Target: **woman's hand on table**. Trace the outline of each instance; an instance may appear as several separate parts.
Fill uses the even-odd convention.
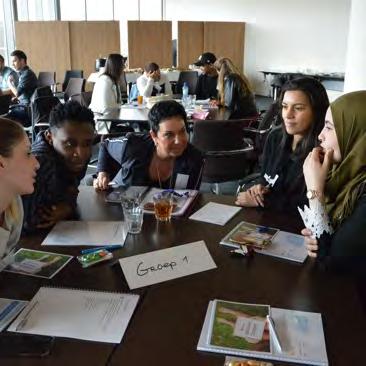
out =
[[[96,179],[93,180],[93,186],[95,189],[96,190],[105,190],[109,188],[109,185],[108,185],[110,181],[109,176],[106,172],[99,172]]]

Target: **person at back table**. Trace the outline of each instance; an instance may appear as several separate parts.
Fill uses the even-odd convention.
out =
[[[296,215],[298,206],[306,203],[306,190],[302,167],[304,160],[309,152],[318,142],[317,138],[323,126],[325,114],[329,104],[327,93],[322,84],[313,78],[303,77],[288,82],[284,85],[278,102],[280,113],[281,126],[274,128],[268,136],[263,152],[260,176],[253,182],[243,187],[244,191],[237,196],[236,204],[247,207],[263,207],[278,211],[284,211]]]
[[[91,154],[93,141],[95,137],[94,118],[92,111],[75,101],[71,101],[57,106],[51,111],[49,120],[50,126],[48,130],[39,132],[32,146],[32,152],[36,157],[40,165],[33,194],[22,197],[25,211],[24,228],[29,231],[39,228],[47,228],[62,220],[68,219],[74,216],[80,180],[84,177]]]
[[[28,138],[20,124],[11,120],[0,118],[0,259],[14,248],[18,241],[21,233],[23,221],[23,209],[20,195],[33,193],[36,174],[39,164],[37,160],[31,152],[31,145]]]
[[[197,83],[195,94],[197,99],[201,100],[212,99],[217,99],[217,88],[218,74],[214,64],[216,61],[216,57],[213,53],[207,52],[202,54],[194,64],[195,66],[199,66],[202,72],[199,76]]]
[[[140,95],[146,97],[157,96],[155,95],[161,94],[168,95],[172,95],[171,85],[166,75],[161,73],[159,66],[155,63],[151,62],[146,65],[144,69],[144,73],[138,78],[136,82],[139,94]]]
[[[34,72],[28,67],[27,62],[27,56],[22,50],[16,50],[11,53],[12,63],[13,66],[19,75],[19,81],[17,87],[15,81],[11,79],[7,81],[9,81],[9,87],[11,91],[14,95],[13,102],[20,104],[15,106],[11,109],[7,115],[8,118],[16,120],[20,122],[25,126],[30,126],[31,122],[27,106],[29,106],[31,97],[38,85],[38,81],[36,76]]]
[[[11,92],[10,85],[13,84],[16,88],[18,85],[18,76],[16,72],[11,68],[7,66],[5,66],[5,62],[4,58],[1,54],[0,57],[0,95],[13,95],[12,90]]]
[[[149,112],[150,133],[141,135],[131,134],[122,139],[106,140],[100,146],[97,171],[97,177],[94,181],[94,189],[99,190],[105,190],[109,188],[108,184],[112,180],[119,185],[126,187],[133,185],[161,187],[159,188],[198,189],[200,184],[203,166],[203,159],[201,153],[188,142],[187,125],[187,118],[186,113],[182,105],[174,101],[163,101],[155,104]]]
[[[104,113],[109,110],[119,108],[122,103],[120,83],[121,76],[125,66],[125,58],[119,54],[110,54],[107,59],[104,72],[98,78],[94,86],[91,102],[89,107],[93,112]]]
[[[248,80],[235,66],[229,58],[221,58],[214,63],[218,71],[218,88],[219,94],[218,105],[222,106],[230,110],[230,119],[237,119],[256,116],[258,112],[255,103],[253,91]]]

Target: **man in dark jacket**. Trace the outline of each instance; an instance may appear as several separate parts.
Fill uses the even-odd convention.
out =
[[[202,54],[193,65],[200,66],[202,73],[199,77],[196,88],[196,98],[200,100],[211,99],[217,99],[217,84],[218,74],[214,64],[216,60],[216,57],[213,53],[207,52]]]
[[[92,111],[82,106],[76,102],[72,101],[56,106],[50,113],[50,130],[40,132],[32,146],[32,152],[41,164],[37,174],[34,193],[23,197],[24,213],[24,229],[29,230],[52,226],[58,221],[72,217],[75,211],[79,183],[85,174],[90,157],[94,136],[94,117]]]
[[[38,82],[37,78],[34,72],[28,67],[27,62],[27,56],[22,50],[16,50],[11,53],[12,63],[14,69],[18,72],[19,76],[19,81],[16,87],[16,80],[12,77],[8,82],[9,87],[14,96],[13,101],[18,103],[18,105],[14,106],[10,111],[7,116],[8,118],[16,120],[22,123],[23,125],[28,126],[31,124],[30,115],[29,117],[28,107],[30,103],[30,99],[36,88],[37,88]]]

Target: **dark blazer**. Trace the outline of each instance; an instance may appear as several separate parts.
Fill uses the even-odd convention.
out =
[[[149,167],[155,148],[153,141],[149,134],[136,134],[130,133],[124,139],[106,140],[100,146],[97,171],[107,172],[116,183],[123,186],[140,185],[154,186],[159,187],[159,182],[152,182],[149,176]],[[198,189],[201,180],[203,165],[203,161],[202,154],[194,147],[188,143],[187,147],[181,156],[176,159],[172,177],[168,181],[162,182],[162,188],[174,188],[177,177],[177,174],[184,174],[189,176],[186,189]]]

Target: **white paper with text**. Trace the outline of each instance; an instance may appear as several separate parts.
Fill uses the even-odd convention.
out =
[[[142,287],[165,281],[216,268],[216,265],[209,252],[204,241],[199,241],[192,243],[178,246],[120,259],[119,261],[123,272],[130,288],[131,289]]]

